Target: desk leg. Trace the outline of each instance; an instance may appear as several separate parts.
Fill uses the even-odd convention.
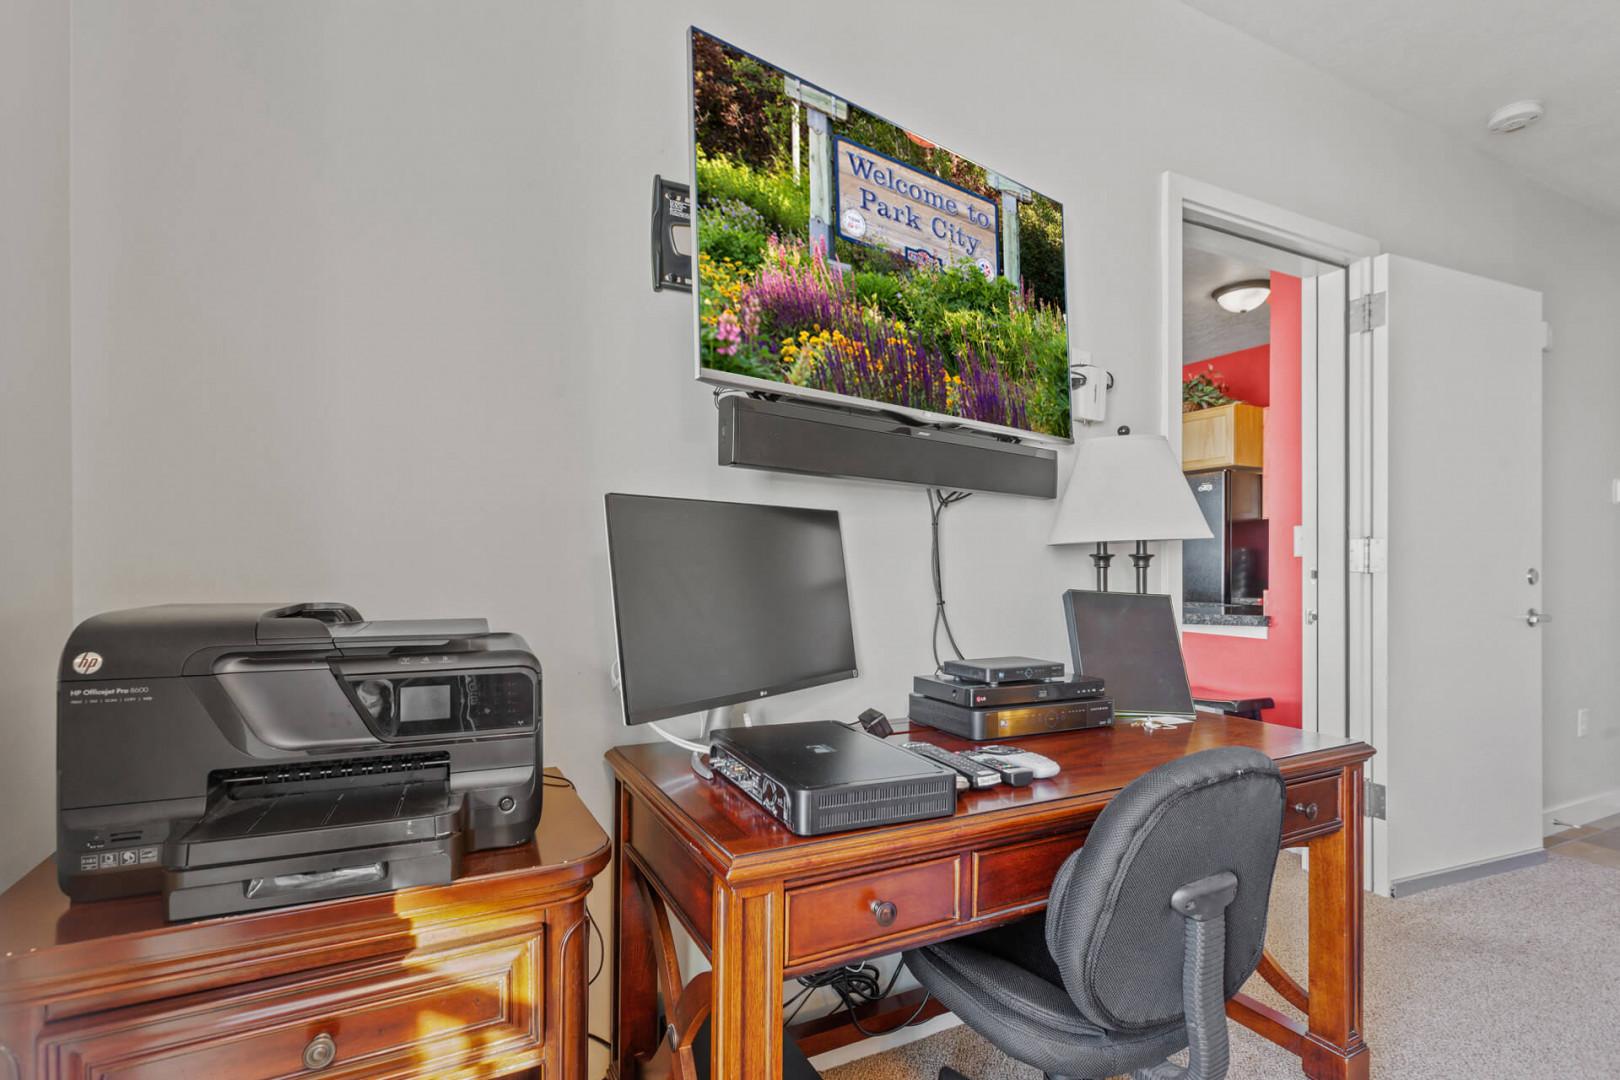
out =
[[[712,1075],[733,1080],[777,1080],[781,1076],[783,1027],[784,897],[780,885],[749,886],[734,890],[718,879],[715,885],[713,953]]]
[[[1344,824],[1340,830],[1311,841],[1308,877],[1309,914],[1308,1031],[1304,1041],[1302,1061],[1305,1074],[1313,1080],[1367,1080],[1370,1070],[1368,1049],[1363,1039],[1363,783],[1361,766],[1346,768],[1340,777],[1340,802]]]
[[[630,815],[637,810],[629,791],[619,782],[615,792],[613,935],[614,951],[614,1003],[611,1038],[612,1044],[609,1077],[618,1080],[637,1080],[641,1063],[658,1049],[658,1008],[654,945],[654,921],[639,883],[639,872],[622,846],[630,833]]]

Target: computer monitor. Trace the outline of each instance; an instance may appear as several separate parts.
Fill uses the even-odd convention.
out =
[[[834,510],[615,494],[605,496],[624,721],[639,724],[851,678],[858,674],[839,516]]]
[[[1103,678],[1118,716],[1168,715],[1194,717],[1195,711],[1170,595],[1070,590],[1064,594],[1064,606],[1075,672]]]

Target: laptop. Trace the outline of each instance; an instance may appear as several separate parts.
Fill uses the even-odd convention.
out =
[[[1075,673],[1103,678],[1118,717],[1170,716],[1191,719],[1196,711],[1189,683],[1171,596],[1167,595],[1068,590],[1063,600]]]

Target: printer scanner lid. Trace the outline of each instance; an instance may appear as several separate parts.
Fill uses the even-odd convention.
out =
[[[70,635],[61,659],[58,676],[64,682],[208,674],[215,658],[232,651],[331,651],[334,655],[403,646],[440,647],[454,640],[489,634],[484,619],[365,620],[354,607],[327,602],[289,604],[220,603],[164,604],[103,613],[84,620]]]

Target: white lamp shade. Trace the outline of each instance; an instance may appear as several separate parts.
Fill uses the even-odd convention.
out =
[[[1212,536],[1167,438],[1157,435],[1125,435],[1094,438],[1078,443],[1076,462],[1049,538],[1049,544],[1204,539]]]

